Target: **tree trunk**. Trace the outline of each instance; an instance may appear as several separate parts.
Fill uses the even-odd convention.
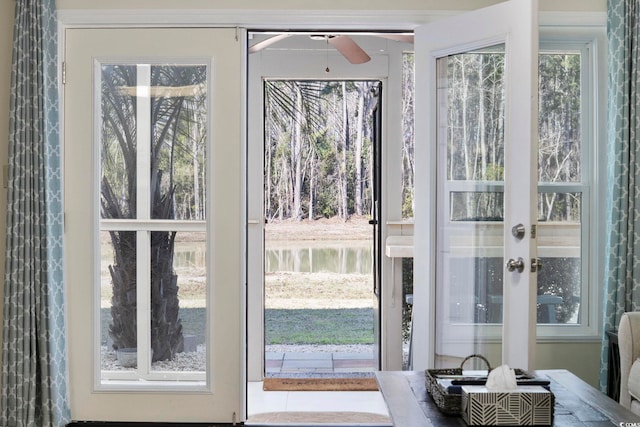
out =
[[[368,85],[369,84],[363,83],[358,86],[359,90],[358,103],[357,133],[355,147],[355,211],[356,215],[361,216],[363,215],[363,182],[362,159],[364,124],[364,116],[365,96],[367,95]]]
[[[486,93],[486,89],[487,84],[484,73],[485,61],[483,60],[481,55],[479,70],[479,80],[481,83],[479,90],[478,103],[479,101],[478,126],[478,143],[480,150],[480,180],[488,180],[495,179],[495,177],[487,177],[487,153],[485,105]]]
[[[302,94],[299,89],[296,92],[296,101],[297,107],[295,113],[296,117],[293,124],[294,126],[294,130],[291,137],[291,148],[293,164],[292,168],[294,172],[293,191],[293,213],[292,217],[297,221],[302,220],[302,148],[303,136],[302,123],[303,119],[302,112]]]
[[[315,220],[315,208],[316,200],[315,191],[316,193],[317,168],[316,164],[317,162],[315,150],[312,150],[310,161],[309,191],[308,214],[308,220]]]
[[[341,216],[345,221],[349,218],[348,204],[347,168],[347,151],[349,147],[349,132],[350,134],[347,99],[346,82],[342,81],[343,108],[343,143],[340,168],[340,180]]]
[[[196,138],[193,138],[192,144],[193,160],[193,184],[194,188],[193,193],[193,203],[194,207],[193,218],[197,220],[203,219],[203,216],[201,210],[199,177],[198,146]]]
[[[271,204],[272,188],[272,174],[271,170],[272,160],[272,140],[270,135],[272,131],[269,127],[266,132],[268,136],[267,135],[265,147],[266,151],[264,158],[265,158],[265,189],[264,193],[265,215],[266,218],[272,218],[272,208]]]

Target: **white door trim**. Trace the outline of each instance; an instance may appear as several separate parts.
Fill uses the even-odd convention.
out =
[[[463,10],[314,10],[288,9],[212,9],[59,9],[57,12],[59,23],[64,26],[133,26],[140,27],[153,25],[172,26],[198,26],[243,27],[253,29],[286,29],[290,30],[321,29],[380,30],[411,30],[420,25],[464,12]],[[540,26],[600,27],[606,25],[606,12],[543,11],[538,14]]]

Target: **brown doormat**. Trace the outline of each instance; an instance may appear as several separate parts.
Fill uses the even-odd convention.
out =
[[[251,415],[247,420],[247,424],[264,424],[283,425],[287,424],[304,425],[326,424],[333,425],[347,425],[352,424],[364,426],[368,425],[383,426],[391,426],[391,421],[389,417],[381,414],[361,412],[270,412]]]
[[[377,383],[375,378],[265,378],[263,384],[263,390],[268,391],[378,391]]]

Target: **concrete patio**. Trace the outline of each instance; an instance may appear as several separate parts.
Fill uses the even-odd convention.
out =
[[[378,368],[372,352],[361,353],[345,352],[265,352],[265,373],[267,377],[274,376],[281,376],[285,374],[300,376],[319,374],[327,375],[331,374],[342,375],[351,373],[361,375],[368,373],[373,373]]]

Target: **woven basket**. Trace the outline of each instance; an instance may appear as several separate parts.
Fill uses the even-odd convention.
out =
[[[473,358],[478,358],[485,362],[487,366],[487,372],[491,371],[491,367],[489,362],[484,356],[477,354],[473,354],[466,357],[462,362],[459,368],[437,369],[430,369],[426,370],[426,388],[441,412],[448,415],[461,415],[461,394],[450,394],[447,389],[440,384],[437,380],[439,376],[458,375],[462,375],[464,363]]]
[[[445,387],[437,380],[440,377],[455,375],[463,375],[463,365],[469,360],[473,358],[480,358],[486,365],[488,374],[492,369],[489,362],[484,356],[477,354],[472,354],[464,359],[459,368],[439,369],[432,369],[426,370],[426,387],[440,411],[447,415],[461,415],[462,395],[457,393],[450,393],[447,387]],[[514,369],[518,385],[540,385],[548,389],[549,381],[542,378],[537,378],[530,373],[521,369]],[[482,377],[467,383],[467,384],[482,385],[486,385],[486,378]]]

